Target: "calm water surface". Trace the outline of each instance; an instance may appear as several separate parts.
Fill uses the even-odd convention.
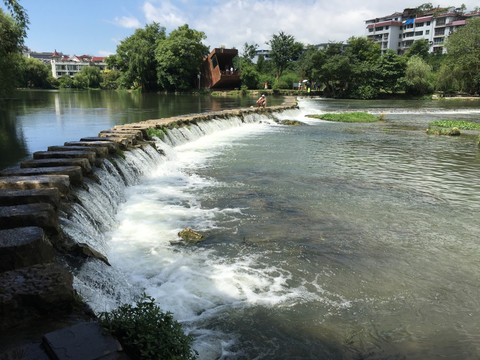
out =
[[[78,91],[72,90],[50,91],[33,91],[17,91],[12,100],[0,102],[0,168],[10,167],[27,158],[35,151],[42,151],[53,145],[62,145],[67,141],[76,141],[83,137],[97,136],[100,131],[109,129],[117,125],[192,113],[200,113],[231,108],[248,107],[255,103],[256,99],[233,97],[217,97],[189,95],[175,95],[143,94],[126,92],[106,91]],[[270,97],[269,103],[273,105],[282,102],[281,97]]]

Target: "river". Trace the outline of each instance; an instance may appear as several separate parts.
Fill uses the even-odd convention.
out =
[[[135,299],[144,291],[155,298],[163,309],[171,312],[193,339],[201,359],[475,359],[480,358],[480,225],[480,154],[475,135],[443,137],[424,134],[430,120],[457,119],[479,122],[480,101],[354,101],[299,98],[299,109],[276,114],[276,118],[304,121],[305,126],[283,126],[264,115],[253,116],[245,123],[225,120],[203,129],[174,129],[158,146],[165,153],[127,154],[125,162],[138,168],[126,187],[110,175],[117,171],[107,165],[101,170],[111,194],[107,195],[91,186],[92,195],[84,191],[78,194],[85,208],[79,206],[74,217],[61,221],[65,231],[105,252],[113,266],[107,267],[99,261],[88,261],[75,274],[75,287],[96,311],[104,311]],[[332,123],[305,117],[309,113],[360,110],[385,115],[384,121],[368,124]],[[207,235],[204,243],[188,246],[176,244],[178,231],[189,226]],[[98,219],[83,227],[77,226],[87,211]]]

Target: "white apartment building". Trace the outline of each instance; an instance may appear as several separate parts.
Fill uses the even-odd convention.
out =
[[[104,57],[94,57],[86,55],[79,56],[63,57],[59,56],[55,50],[51,58],[51,64],[52,76],[56,78],[66,75],[72,77],[82,70],[83,67],[88,66],[95,66],[99,67],[102,72],[107,68],[107,64],[104,61]]]
[[[480,17],[480,12],[463,12],[459,9],[451,8],[437,8],[430,11],[420,13],[414,9],[406,9],[402,12],[397,12],[391,15],[365,21],[366,27],[366,35],[368,39],[377,42],[381,47],[383,53],[390,48],[398,53],[403,55],[415,40],[428,39],[430,46],[430,52],[445,52],[444,46],[445,39],[457,28],[466,24],[469,18]]]

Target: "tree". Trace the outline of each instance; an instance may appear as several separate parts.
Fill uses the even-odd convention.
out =
[[[243,50],[242,59],[244,63],[248,63],[252,64],[253,63],[253,59],[256,55],[257,54],[257,50],[259,46],[258,44],[251,44],[245,43],[244,46]]]
[[[19,65],[21,61],[21,50],[28,25],[28,16],[22,7],[14,0],[4,0],[6,7],[11,11],[13,15],[5,13],[0,7],[0,98],[9,95],[16,85],[18,78]]]
[[[21,87],[36,88],[51,88],[51,83],[52,77],[51,72],[49,67],[42,62],[36,59],[32,58],[28,58],[22,57],[22,60],[20,64],[20,74],[19,78]]]
[[[392,49],[388,49],[382,56],[380,60],[379,67],[379,82],[384,91],[391,93],[396,92],[398,85],[398,80],[405,76],[406,64],[405,57],[397,55]]]
[[[430,47],[428,39],[418,39],[420,40],[415,40],[409,48],[406,54],[408,58],[416,55],[420,57],[424,60],[427,60],[429,56],[429,49]]]
[[[269,55],[273,62],[275,66],[275,70],[276,82],[277,82],[285,69],[286,69],[289,62],[300,56],[300,54],[303,48],[303,44],[295,42],[294,36],[285,34],[282,30],[278,35],[274,34],[272,35],[272,39],[266,44],[269,44],[271,48]]]
[[[204,33],[190,28],[186,24],[171,32],[165,40],[159,42],[155,52],[155,59],[157,63],[157,72],[158,82],[164,89],[171,90],[186,90],[194,87],[197,75],[200,71],[204,57],[208,55],[208,47],[201,42],[206,38]]]
[[[123,73],[119,80],[122,86],[126,88],[140,88],[143,90],[153,90],[158,88],[157,71],[157,62],[155,56],[155,51],[157,44],[165,39],[165,28],[156,23],[152,23],[144,28],[135,30],[134,34],[122,41],[117,47],[117,54],[109,60],[112,63]]]
[[[447,59],[458,79],[461,91],[467,92],[471,94],[480,93],[480,18],[476,18],[468,21],[466,25],[458,29],[448,37],[445,46],[447,50]]]
[[[101,76],[100,69],[95,66],[84,66],[79,73],[74,76],[74,86],[81,89],[98,88],[102,79]]]
[[[417,56],[413,56],[408,60],[407,64],[404,80],[406,92],[411,95],[424,95],[433,92],[433,75],[432,71],[431,66],[426,63],[421,57]]]

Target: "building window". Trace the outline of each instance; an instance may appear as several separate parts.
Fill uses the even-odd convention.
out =
[[[373,28],[369,28],[369,32],[373,32]]]
[[[426,30],[425,33],[427,35],[429,35],[430,31],[431,30]]]
[[[427,22],[427,26],[430,26],[430,23],[432,22],[428,21]]]
[[[418,23],[417,22],[416,27],[423,27],[424,25],[423,21],[422,23]]]
[[[416,33],[415,31],[415,36],[422,36],[423,35],[423,31],[417,31]]]
[[[435,29],[435,36],[440,36],[445,34],[445,29],[443,28],[439,29]]]
[[[385,30],[388,30],[389,28],[389,26],[387,26],[386,25]]]

